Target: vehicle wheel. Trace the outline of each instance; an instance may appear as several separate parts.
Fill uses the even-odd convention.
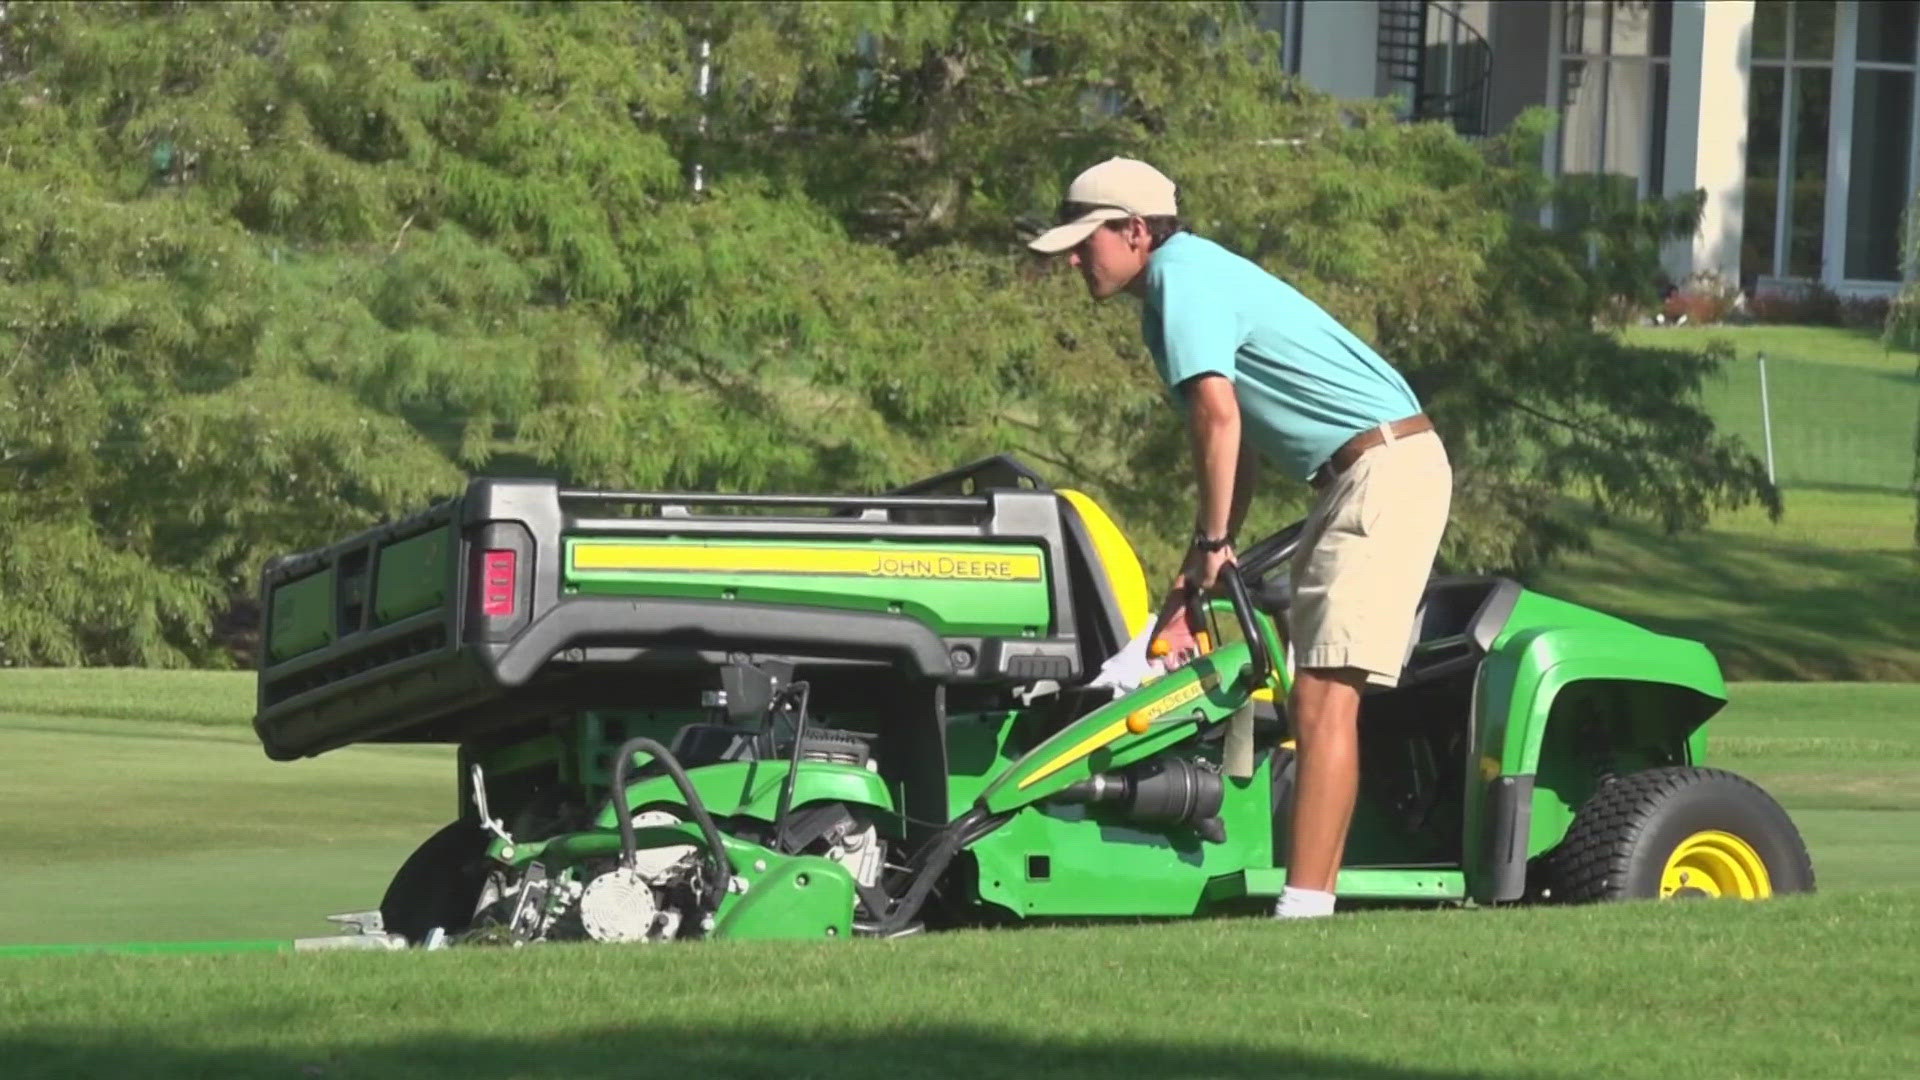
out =
[[[403,935],[410,944],[420,944],[435,926],[450,934],[469,928],[485,881],[485,853],[488,837],[469,819],[448,824],[417,848],[396,872],[379,906],[386,931]]]
[[[1544,882],[1549,902],[1576,903],[1617,899],[1760,898],[1814,890],[1814,873],[1806,847],[1792,820],[1772,797],[1754,783],[1722,769],[1670,767],[1634,773],[1606,783],[1581,807],[1565,838],[1544,858]]]

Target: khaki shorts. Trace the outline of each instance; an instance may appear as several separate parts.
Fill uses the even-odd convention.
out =
[[[1311,510],[1291,566],[1291,601],[1287,619],[1297,668],[1356,668],[1365,671],[1371,685],[1396,686],[1416,631],[1413,619],[1429,578],[1451,507],[1452,469],[1438,435],[1429,431],[1390,441],[1364,454],[1320,492]]]

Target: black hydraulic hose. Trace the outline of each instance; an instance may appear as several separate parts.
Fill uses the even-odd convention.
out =
[[[651,738],[636,737],[627,740],[618,749],[614,766],[612,799],[618,812],[617,820],[621,839],[623,864],[630,869],[637,864],[637,844],[627,797],[626,774],[634,752],[643,750],[653,755],[673,779],[700,829],[712,856],[714,876],[709,902],[715,903],[724,892],[731,878],[731,866],[720,834],[684,769],[667,748]]]
[[[958,852],[1001,826],[1011,817],[1011,813],[990,814],[983,808],[977,807],[950,824],[917,855],[915,861],[921,863],[910,875],[911,884],[896,902],[876,920],[875,929],[881,934],[889,934],[904,928],[921,909],[934,885]]]

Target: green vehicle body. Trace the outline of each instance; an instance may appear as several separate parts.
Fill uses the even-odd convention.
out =
[[[1200,660],[1121,695],[1087,685],[1098,665],[1142,625],[1139,567],[1097,507],[1053,491],[1020,464],[1000,457],[873,498],[578,493],[540,482],[476,481],[466,494],[416,517],[268,566],[257,731],[270,757],[291,761],[362,741],[443,742],[460,746],[455,822],[398,875],[383,907],[395,923],[444,901],[427,875],[462,875],[453,908],[420,915],[469,933],[459,909],[518,895],[558,912],[613,867],[677,852],[672,887],[691,897],[671,934],[719,938],[842,937],[1001,921],[1197,916],[1258,910],[1284,884],[1285,701],[1290,682],[1281,598],[1248,555],[1247,591],[1210,602],[1217,646]],[[1705,763],[1708,721],[1727,701],[1719,665],[1706,648],[1493,578],[1435,579],[1401,689],[1370,693],[1363,707],[1363,790],[1337,891],[1346,902],[1497,904],[1531,899],[1534,872],[1609,775]],[[772,705],[721,702],[718,689],[767,689]],[[833,827],[806,842],[788,829],[832,817]],[[1193,805],[1147,804],[1191,787]],[[885,856],[852,854],[864,834]],[[689,786],[718,836],[700,825]],[[598,514],[614,503],[652,513]],[[462,858],[428,858],[436,843]]]

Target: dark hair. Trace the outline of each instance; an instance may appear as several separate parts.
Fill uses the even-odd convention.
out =
[[[1174,235],[1190,231],[1188,224],[1178,216],[1165,215],[1141,216],[1146,226],[1150,239],[1150,250],[1155,250]],[[1131,219],[1123,218],[1103,223],[1106,227],[1118,231],[1124,231]]]

